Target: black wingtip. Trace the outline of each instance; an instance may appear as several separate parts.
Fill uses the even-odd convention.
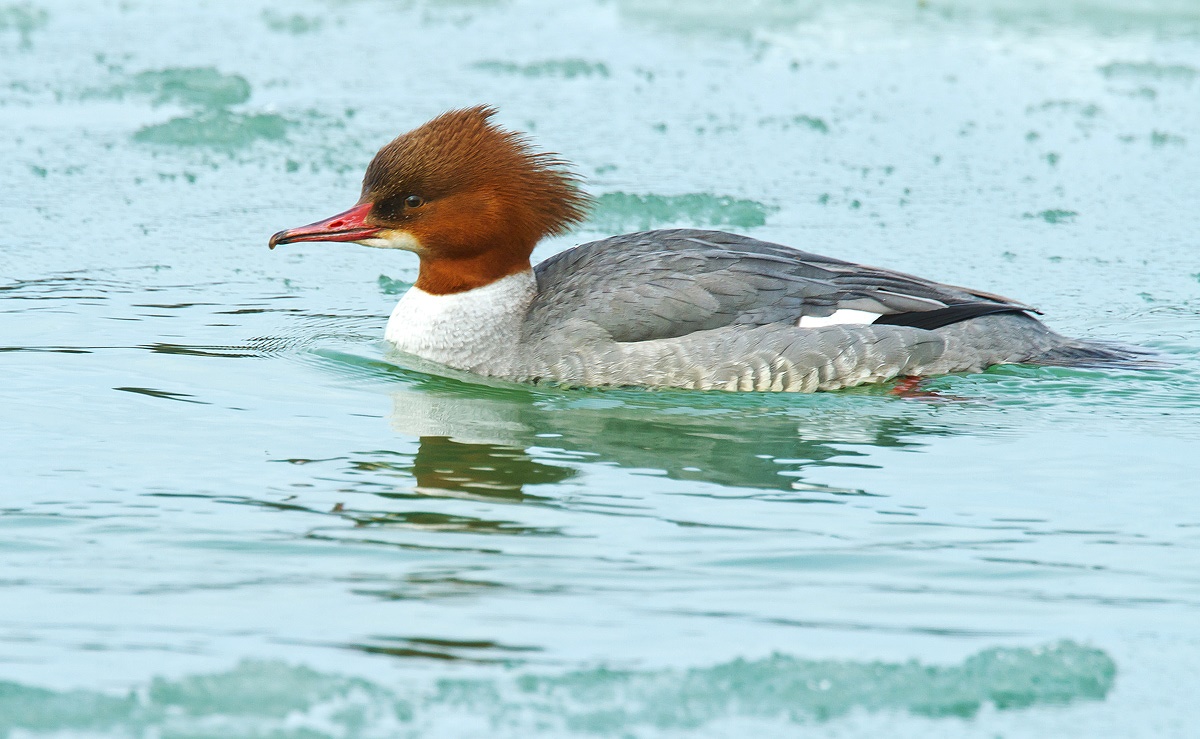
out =
[[[966,303],[962,304],[953,304],[946,307],[932,310],[890,314],[883,315],[874,321],[874,325],[889,325],[906,326],[920,329],[933,330],[976,317],[1000,313],[1025,313],[1025,310],[1008,305],[989,303]]]

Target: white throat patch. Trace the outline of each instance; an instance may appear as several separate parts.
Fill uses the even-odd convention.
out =
[[[537,293],[537,284],[532,270],[526,270],[478,288],[447,295],[430,294],[414,286],[408,290],[393,310],[385,331],[385,338],[401,351],[442,364],[487,375],[502,373],[517,357],[522,328],[530,304]]]
[[[422,246],[417,238],[407,231],[391,229],[384,229],[374,236],[359,240],[355,243],[370,247],[400,249],[418,253],[422,251]]]

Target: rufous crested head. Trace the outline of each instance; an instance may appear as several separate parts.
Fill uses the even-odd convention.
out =
[[[380,149],[366,170],[359,205],[334,217],[303,227],[280,232],[271,238],[271,246],[297,241],[353,241],[371,246],[406,249],[417,253],[421,261],[417,287],[432,294],[462,292],[530,268],[529,256],[541,237],[563,233],[585,217],[589,200],[566,163],[553,154],[535,152],[522,134],[500,128],[489,120],[497,111],[488,105],[447,112],[402,135]]]

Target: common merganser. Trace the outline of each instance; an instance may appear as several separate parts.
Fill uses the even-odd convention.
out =
[[[268,245],[307,241],[333,241],[412,251],[419,257],[419,278],[393,309],[384,336],[401,351],[457,369],[518,382],[552,381],[572,386],[630,386],[763,391],[830,390],[896,378],[979,371],[996,364],[1019,363],[1072,366],[1135,362],[1139,352],[1059,336],[1033,317],[1034,308],[994,294],[943,284],[885,269],[846,262],[731,233],[689,229],[656,230],[616,236],[567,249],[532,267],[529,256],[542,237],[561,233],[584,219],[589,201],[567,163],[552,154],[536,152],[522,134],[497,127],[490,105],[447,112],[385,144],[368,166],[357,206],[328,219],[273,234]]]

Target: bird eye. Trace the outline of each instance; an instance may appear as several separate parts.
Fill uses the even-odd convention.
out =
[[[407,208],[417,208],[424,204],[424,199],[419,196],[414,195],[410,195],[405,198],[404,203]]]

